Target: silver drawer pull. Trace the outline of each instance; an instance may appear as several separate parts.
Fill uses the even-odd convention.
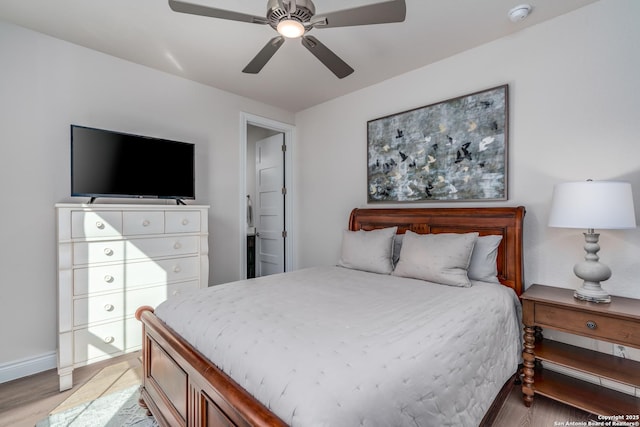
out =
[[[188,223],[189,225],[189,223],[188,219],[183,219],[182,221],[182,225],[185,225],[185,227]]]
[[[142,223],[143,227],[146,227],[150,225],[150,221],[148,220],[144,220]]]
[[[104,223],[100,221],[97,221],[96,223],[96,227],[99,229],[104,229],[105,227]]]
[[[112,336],[108,336],[103,339],[103,340],[106,344],[110,344],[114,342],[115,340],[116,339]]]
[[[180,291],[179,290],[175,290],[173,291],[172,292],[172,296],[176,296],[180,294]]]
[[[115,253],[114,252],[111,248],[105,248],[104,250],[104,254],[107,256],[111,256]]]
[[[114,305],[110,304],[106,304],[104,307],[105,311],[106,311],[110,312],[114,310]]]
[[[174,267],[173,270],[175,273],[179,273],[181,271],[181,267],[178,265]]]
[[[105,275],[104,277],[104,281],[108,283],[112,283],[114,281],[114,277],[110,275]]]
[[[182,246],[180,242],[176,242],[174,245],[174,249],[180,249]]]
[[[598,327],[597,326],[596,322],[592,321],[587,321],[586,324],[587,328],[592,329],[590,330],[594,330]]]

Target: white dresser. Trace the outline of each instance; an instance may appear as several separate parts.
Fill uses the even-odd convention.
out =
[[[72,373],[74,368],[136,350],[141,348],[141,324],[133,317],[137,308],[144,305],[155,306],[173,295],[194,289],[206,287],[208,280],[208,206],[93,204],[57,204],[58,272],[58,370],[61,391],[71,388],[73,384]]]

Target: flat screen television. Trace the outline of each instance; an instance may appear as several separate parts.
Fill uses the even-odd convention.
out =
[[[173,199],[178,203],[183,199],[195,199],[194,144],[129,134],[75,125],[71,125],[71,196],[83,196],[90,197],[92,202],[98,197],[144,198]]]

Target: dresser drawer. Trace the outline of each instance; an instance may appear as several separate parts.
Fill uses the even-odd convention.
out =
[[[125,211],[123,214],[123,233],[128,236],[132,235],[155,234],[160,234],[164,233],[164,212],[150,211]]]
[[[184,294],[184,293],[196,290],[200,288],[200,283],[197,279],[192,281],[184,282],[168,285],[168,289],[166,294],[168,298]]]
[[[88,361],[102,359],[116,354],[139,349],[142,342],[142,328],[141,323],[134,318],[78,329],[74,331],[74,364],[81,365]]]
[[[126,264],[118,264],[77,268],[73,272],[74,295],[85,295],[90,293],[123,291],[147,285],[160,284],[190,280],[199,277],[200,262],[197,256],[175,258],[152,261],[130,262]]]
[[[542,326],[546,326],[589,337],[628,344],[632,345],[636,347],[640,347],[640,325],[638,322],[607,316],[599,313],[595,313],[584,310],[576,310],[547,305],[539,303],[535,305],[535,323]]]
[[[92,323],[119,320],[130,314],[132,310],[135,312],[133,306],[129,307],[130,302],[144,300],[157,300],[160,293],[156,290],[151,291],[147,288],[131,291],[124,293],[121,292],[96,296],[91,296],[87,298],[79,298],[74,300],[74,326],[80,326]],[[145,305],[140,303],[138,306]]]
[[[105,211],[95,211],[91,212],[77,211],[71,212],[71,238],[96,237],[107,237],[118,236],[122,234],[122,216],[121,212]]]
[[[106,321],[123,319],[134,315],[136,310],[141,306],[147,305],[155,307],[171,296],[177,295],[189,290],[194,289],[194,282],[188,282],[167,286],[159,286],[148,288],[143,288],[129,291],[98,295],[85,298],[78,298],[74,300],[74,326],[81,326],[93,323]]]
[[[199,253],[199,240],[197,236],[172,236],[168,237],[146,238],[130,239],[126,241],[121,240],[86,242],[80,242],[74,243],[73,250],[73,261],[74,265],[83,265],[108,262],[116,262],[147,259],[159,257],[179,256]]]
[[[179,256],[195,254],[199,253],[199,240],[198,236],[171,236],[169,237],[164,237],[144,239],[131,239],[127,241],[126,250],[127,254],[125,259],[129,260],[173,256]]]
[[[184,211],[169,211],[165,212],[165,233],[179,233],[196,232],[200,231],[200,211],[190,211],[186,210]]]
[[[126,242],[121,240],[109,240],[111,241],[78,242],[73,244],[73,265],[84,265],[92,263],[117,262],[125,261],[126,255]]]

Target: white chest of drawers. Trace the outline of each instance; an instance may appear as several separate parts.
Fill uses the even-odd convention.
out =
[[[207,286],[209,269],[208,256],[208,206],[191,206],[103,204],[99,205],[57,204],[58,286],[58,370],[61,391],[71,388],[73,384],[72,375],[74,368],[140,349],[141,343],[141,324],[134,319],[135,310],[142,305],[156,306],[172,295]]]

